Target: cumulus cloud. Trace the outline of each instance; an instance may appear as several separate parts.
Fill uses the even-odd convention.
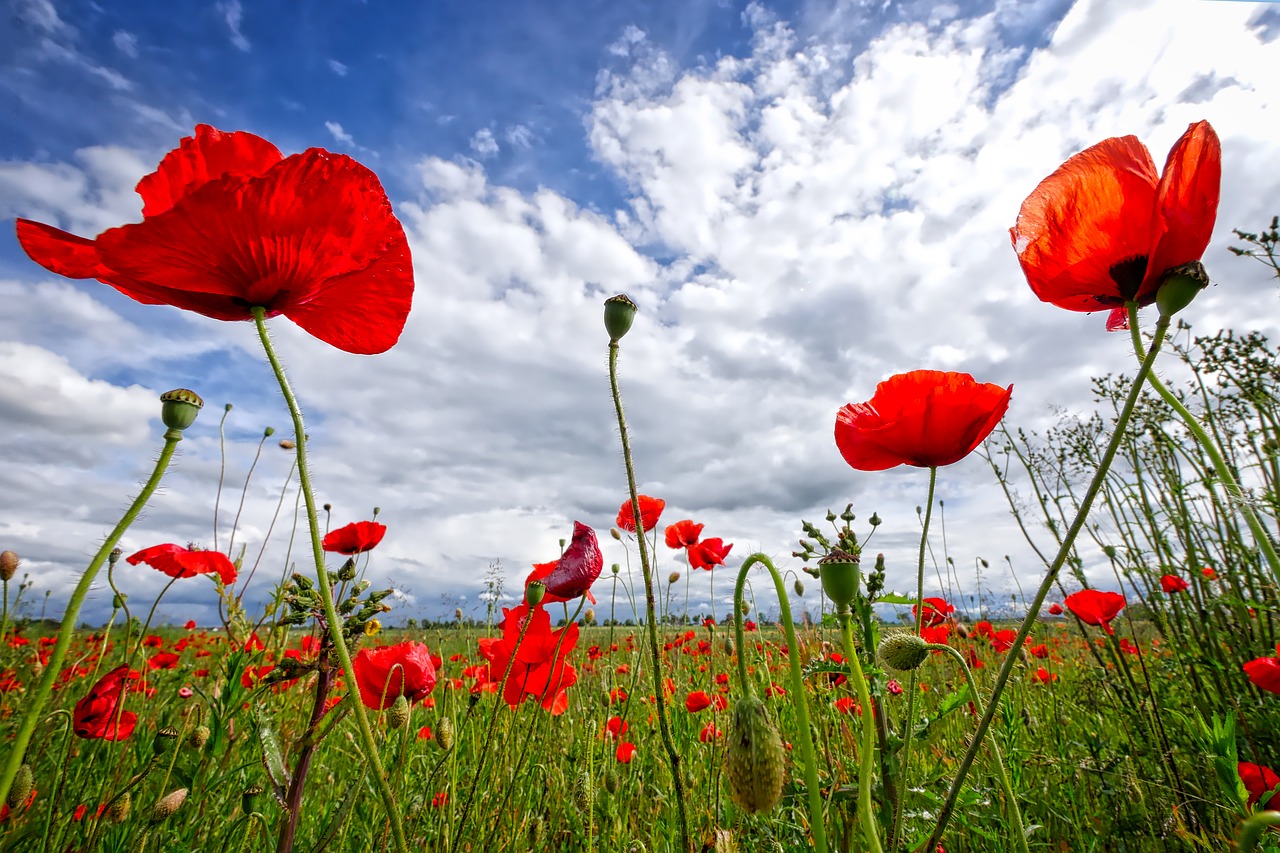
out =
[[[486,159],[496,156],[500,149],[492,131],[487,128],[482,128],[473,135],[470,142],[470,148],[479,158]]]

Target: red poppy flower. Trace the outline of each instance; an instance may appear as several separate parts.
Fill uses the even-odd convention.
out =
[[[711,697],[704,691],[693,691],[688,694],[685,701],[686,710],[691,713],[696,713],[711,706],[712,702]]]
[[[1209,242],[1218,207],[1221,175],[1221,147],[1211,125],[1204,121],[1191,125],[1170,151],[1162,175],[1157,176],[1149,150],[1134,136],[1109,138],[1071,157],[1025,199],[1009,236],[1032,291],[1041,300],[1075,312],[1114,308],[1107,328],[1121,328],[1125,302],[1151,305],[1166,273],[1177,266],[1200,259]]]
[[[1260,688],[1269,692],[1280,694],[1280,657],[1265,657],[1252,660],[1243,665],[1243,670],[1251,681]],[[1280,646],[1276,651],[1280,655]]]
[[[424,700],[434,688],[437,680],[436,668],[426,644],[410,641],[395,645],[360,650],[352,662],[360,697],[366,707],[378,710],[389,708],[400,695],[411,701]]]
[[[177,667],[180,659],[180,655],[172,653],[167,653],[161,652],[148,659],[148,667],[150,670],[165,669],[173,669]]]
[[[1202,576],[1207,580],[1212,581],[1217,580],[1217,572],[1211,567],[1205,567],[1201,569]]]
[[[843,457],[850,466],[860,471],[880,471],[904,464],[919,467],[940,467],[959,461],[980,444],[1000,421],[1008,407],[1013,388],[977,382],[969,374],[928,370],[918,370],[893,376],[879,384],[871,400],[865,403],[849,404],[838,410],[835,425],[835,441]]]
[[[504,699],[513,709],[530,695],[541,701],[542,706],[554,715],[562,714],[568,707],[567,688],[577,682],[576,669],[565,661],[576,645],[579,634],[577,622],[553,632],[550,627],[550,616],[541,605],[531,611],[526,604],[513,609],[504,608],[503,634],[502,638],[486,638],[479,640],[480,654],[490,662],[485,683],[499,685],[514,653],[515,657],[504,691]],[[520,636],[522,623],[527,619],[529,623],[521,641]]]
[[[609,718],[606,724],[604,732],[604,736],[610,739],[620,739],[628,731],[629,727],[628,723],[620,717],[615,715]]]
[[[624,742],[619,744],[615,752],[616,760],[620,763],[630,763],[636,751],[635,745],[630,742]]]
[[[251,320],[251,308],[264,307],[268,316],[285,315],[315,337],[351,354],[376,354],[387,350],[397,342],[410,310],[413,288],[411,257],[406,237],[375,174],[352,159],[317,148],[285,158],[271,143],[247,132],[225,133],[200,124],[136,188],[143,201],[143,222],[109,229],[92,241],[25,219],[17,219],[17,236],[27,255],[50,271],[74,279],[95,278],[143,304],[167,304],[221,320]]]
[[[721,538],[711,538],[697,543],[689,547],[686,551],[686,558],[690,567],[694,569],[712,570],[715,565],[723,565],[726,558],[734,545],[730,544],[725,544]]]
[[[644,495],[638,495],[638,499],[643,530],[647,532],[653,529],[665,507],[665,500]],[[635,533],[636,529],[631,501],[629,499],[621,505],[615,522],[616,526],[625,531]]]
[[[700,730],[699,737],[700,742],[705,743],[711,742],[722,736],[723,733],[715,727],[714,721],[708,723]]]
[[[944,599],[939,597],[925,597],[922,626],[933,627],[947,623],[947,616],[955,612],[955,608]],[[912,617],[918,617],[918,607],[913,604],[912,611]]]
[[[1054,673],[1050,673],[1045,667],[1039,667],[1031,676],[1032,680],[1041,683],[1047,683],[1058,680],[1059,676]]]
[[[1008,651],[1012,646],[1017,635],[1017,631],[1013,629],[1002,629],[994,632],[990,639],[993,650],[997,653],[1003,653]]]
[[[1248,802],[1251,806],[1257,803],[1263,795],[1280,785],[1280,777],[1271,768],[1246,762],[1238,762],[1238,773],[1248,793]],[[1268,799],[1267,803],[1263,805],[1263,809],[1270,809],[1277,805],[1279,794]]]
[[[534,564],[534,571],[526,578],[525,587],[534,581],[541,581],[547,589],[542,602],[550,603],[563,602],[577,598],[585,594],[591,603],[596,603],[589,589],[602,572],[603,559],[594,530],[575,520],[572,540],[559,560],[541,564]]]
[[[183,578],[207,574],[217,574],[223,584],[229,586],[235,582],[237,575],[236,567],[227,556],[217,551],[191,550],[172,543],[166,543],[145,549],[128,557],[127,562],[132,565],[144,563],[173,578]]]
[[[381,542],[385,535],[387,529],[385,525],[370,520],[352,523],[329,532],[322,541],[323,551],[351,556],[371,550]]]
[[[73,730],[76,735],[84,739],[123,740],[131,736],[137,724],[137,713],[121,710],[121,703],[129,688],[128,681],[135,680],[140,676],[126,665],[121,665],[103,676],[90,690],[88,694],[76,703],[73,710]]]
[[[1057,616],[1062,615],[1064,611],[1061,605],[1055,602],[1049,606],[1047,611],[1049,615]]]
[[[195,620],[189,620],[184,624],[184,629],[189,631],[197,629],[197,624]]]
[[[691,520],[685,519],[668,526],[665,530],[665,542],[668,547],[673,549],[686,548],[697,543],[705,525],[695,523]]]
[[[1165,574],[1160,579],[1161,586],[1164,592],[1170,594],[1185,591],[1189,588],[1188,582],[1175,575],[1169,574]]]
[[[1109,623],[1127,603],[1122,595],[1114,592],[1087,589],[1072,594],[1063,599],[1066,606],[1082,621],[1090,625],[1101,626],[1109,634],[1114,634]]]

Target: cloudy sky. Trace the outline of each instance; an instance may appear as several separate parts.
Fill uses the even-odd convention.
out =
[[[1125,338],[1104,332],[1104,316],[1066,312],[1037,302],[1022,279],[1007,236],[1023,197],[1069,155],[1108,136],[1137,134],[1158,163],[1191,121],[1210,119],[1223,141],[1223,202],[1205,262],[1215,283],[1187,313],[1200,334],[1226,327],[1276,336],[1280,304],[1264,267],[1229,255],[1232,226],[1257,230],[1280,210],[1280,5],[1216,0],[875,0],[605,2],[601,0],[287,3],[280,0],[101,5],[90,0],[7,0],[0,53],[0,216],[38,219],[86,236],[141,217],[134,185],[197,123],[261,134],[289,154],[315,145],[352,155],[379,174],[410,237],[416,278],[414,308],[399,346],[374,358],[338,353],[279,318],[272,326],[309,419],[316,485],[337,526],[380,512],[390,531],[368,570],[405,591],[395,620],[463,608],[478,613],[487,567],[499,560],[509,590],[581,520],[599,531],[608,565],[628,555],[607,533],[627,488],[609,394],[601,301],[624,290],[641,306],[619,364],[642,492],[667,499],[663,524],[691,517],[734,545],[729,567],[760,549],[790,569],[800,523],[852,501],[860,527],[874,510],[884,521],[870,547],[888,554],[890,587],[911,589],[926,475],[916,468],[869,475],[848,469],[832,443],[834,413],[891,374],[928,366],[1014,387],[1009,425],[1043,430],[1058,409],[1087,410],[1090,375],[1133,369]],[[194,388],[207,402],[162,490],[122,543],[127,552],[168,540],[213,546],[224,403],[226,463],[216,544],[225,550],[244,490],[234,549],[262,562],[248,597],[262,595],[285,569],[296,497],[288,454],[277,446],[289,422],[250,326],[132,302],[101,283],[63,281],[42,271],[6,235],[0,248],[0,543],[22,555],[37,616],[48,592],[54,613],[150,468],[161,442],[156,395],[172,387]],[[990,560],[992,587],[1011,588],[1007,565],[1033,584],[1040,573],[984,463],[976,455],[940,473],[948,552],[961,568],[956,593],[973,593],[975,558]],[[207,581],[181,581],[160,606],[163,619],[215,618]],[[147,604],[164,579],[147,569],[121,569],[119,585]],[[101,622],[112,598],[104,580],[95,587],[84,618]],[[708,601],[709,575],[700,572],[692,587],[695,612]],[[277,429],[244,489],[265,427]],[[660,547],[660,575],[685,567]],[[716,599],[733,585],[720,571]]]

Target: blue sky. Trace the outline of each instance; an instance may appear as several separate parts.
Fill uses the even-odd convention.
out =
[[[890,555],[890,586],[908,589],[924,478],[914,470],[862,476],[843,466],[829,435],[837,407],[868,398],[882,377],[920,367],[960,370],[1015,388],[1010,425],[1043,430],[1061,407],[1087,409],[1089,375],[1128,368],[1123,342],[1102,331],[1102,319],[1038,304],[1021,279],[1006,236],[1022,198],[1067,156],[1107,136],[1136,133],[1159,162],[1188,123],[1207,117],[1224,140],[1224,200],[1206,262],[1218,285],[1196,302],[1196,332],[1226,327],[1277,334],[1276,290],[1262,268],[1229,258],[1230,228],[1258,228],[1280,209],[1280,106],[1269,82],[1280,63],[1280,5],[1206,1],[870,2],[238,3],[100,4],[75,0],[8,0],[0,54],[0,218],[32,217],[87,236],[140,216],[133,185],[198,122],[261,134],[288,153],[315,146],[348,153],[379,173],[411,239],[417,283],[414,312],[400,346],[375,359],[330,352],[282,320],[275,325],[317,441],[316,478],[340,525],[379,507],[392,532],[369,566],[374,578],[404,587],[401,616],[475,607],[486,565],[500,559],[510,590],[580,519],[598,529],[610,563],[628,556],[606,533],[625,493],[608,396],[598,310],[605,295],[627,290],[643,309],[621,366],[643,490],[669,500],[664,523],[691,516],[735,546],[731,566],[757,548],[788,562],[800,521],[848,503],[886,519],[874,544]],[[236,500],[265,425],[284,435],[285,419],[249,327],[134,303],[96,282],[60,282],[29,262],[11,237],[0,241],[0,414],[0,546],[17,550],[56,603],[65,594],[156,452],[155,395],[174,386],[194,387],[209,403],[166,487],[124,547],[190,540],[209,545],[220,462],[217,422],[227,401],[228,490]],[[949,546],[959,565],[1008,555],[1024,580],[1039,572],[980,460],[968,459],[943,474]],[[238,541],[261,547],[289,465],[272,441],[248,491]],[[213,617],[209,590],[197,582],[171,592],[171,612]],[[277,529],[254,589],[262,592],[287,558]],[[158,591],[158,579],[134,574],[122,580],[141,599]],[[105,618],[111,597],[99,585],[88,618]],[[972,594],[972,576],[947,580],[949,594]],[[709,606],[706,575],[694,579],[695,606]],[[684,567],[664,552],[660,572]],[[220,545],[230,524],[224,494]]]

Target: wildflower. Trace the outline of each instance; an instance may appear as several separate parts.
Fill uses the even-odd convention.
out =
[[[398,341],[412,303],[413,277],[408,241],[375,174],[351,158],[315,148],[285,158],[272,144],[248,132],[224,132],[200,124],[136,188],[143,201],[143,222],[109,229],[91,241],[24,218],[17,220],[17,238],[29,256],[48,270],[75,279],[95,278],[143,304],[167,304],[220,320],[249,320],[255,307],[265,308],[267,316],[284,315],[314,336],[348,353],[383,353]]]
[[[184,625],[184,630],[191,631],[197,629],[197,624],[195,620],[188,620]]]
[[[1248,793],[1248,804],[1252,806],[1258,803],[1262,796],[1280,785],[1280,777],[1271,768],[1246,762],[1238,762],[1238,773]],[[1269,809],[1280,804],[1280,794],[1269,798],[1262,808]]]
[[[139,678],[138,674],[124,664],[104,675],[73,708],[73,730],[77,736],[87,739],[98,739],[114,741],[128,739],[132,734],[137,724],[137,713],[121,710],[121,703],[129,688],[128,682]]]
[[[352,523],[329,532],[322,541],[323,551],[351,556],[371,550],[381,542],[385,535],[387,529],[385,525],[370,520]]]
[[[433,737],[433,733],[429,725],[423,725],[418,731],[416,735],[417,739],[424,740],[431,740]]]
[[[696,713],[711,706],[712,702],[710,696],[704,691],[695,691],[689,693],[686,698],[685,703],[686,710],[691,713]]]
[[[993,650],[997,653],[1003,653],[1008,651],[1012,647],[1013,643],[1017,636],[1017,631],[1013,629],[1002,629],[997,631],[991,636],[990,640]]]
[[[722,736],[722,732],[716,727],[713,721],[703,726],[699,733],[699,738],[700,742],[705,743],[711,742]]]
[[[530,696],[539,699],[543,707],[555,715],[562,714],[568,707],[567,688],[577,682],[577,671],[565,661],[577,643],[579,632],[576,622],[554,632],[550,629],[550,617],[545,608],[522,606],[504,609],[501,638],[484,638],[479,641],[480,654],[489,661],[487,680],[496,690],[510,661],[515,656],[502,698],[513,708]],[[529,624],[520,640],[521,627],[527,619]]]
[[[1218,575],[1214,569],[1210,567],[1205,567],[1200,570],[1204,578],[1209,581],[1213,581],[1218,579]]]
[[[1049,615],[1056,616],[1062,615],[1064,611],[1063,607],[1059,604],[1055,602],[1050,605],[1047,611]]]
[[[847,404],[836,413],[835,441],[845,461],[859,471],[880,471],[904,464],[919,467],[940,467],[959,461],[979,445],[1001,420],[1008,406],[1013,388],[977,382],[969,374],[926,370],[894,375],[879,384],[871,400],[865,403]]]
[[[165,669],[175,669],[179,663],[180,655],[172,653],[161,652],[148,659],[148,669],[152,670]]]
[[[1221,170],[1221,145],[1209,123],[1202,121],[1190,126],[1170,152],[1162,175],[1157,176],[1149,150],[1134,136],[1109,138],[1072,157],[1041,183],[1023,203],[1009,237],[1032,290],[1040,300],[1074,311],[1112,310],[1107,329],[1126,328],[1124,304],[1151,305],[1166,275],[1176,267],[1200,259],[1210,240],[1219,201]]]
[[[1058,675],[1054,673],[1050,673],[1045,667],[1039,667],[1031,676],[1032,680],[1038,683],[1045,684],[1058,680]]]
[[[643,530],[647,532],[655,527],[665,506],[665,500],[644,495],[638,495],[638,499]],[[627,499],[621,506],[615,521],[616,526],[628,532],[635,533],[636,528],[631,500]]]
[[[845,696],[835,700],[834,705],[837,710],[844,714],[848,714],[856,708],[856,712],[860,717],[861,711],[856,702],[852,697]]]
[[[126,558],[127,562],[132,565],[143,563],[173,578],[183,578],[207,574],[217,574],[223,585],[229,586],[235,582],[237,575],[236,567],[227,556],[217,551],[191,550],[170,542],[142,550]]]
[[[437,680],[436,669],[428,648],[425,644],[408,641],[396,645],[360,650],[352,662],[361,700],[367,708],[387,710],[400,695],[412,701],[424,700],[434,688]]]
[[[1161,575],[1160,581],[1162,589],[1165,593],[1171,594],[1186,591],[1189,587],[1188,582],[1178,576],[1170,574]]]
[[[620,740],[627,731],[629,727],[626,721],[616,715],[609,718],[606,723],[603,735],[609,739],[614,740]]]
[[[1261,689],[1273,693],[1280,694],[1280,656],[1276,657],[1265,657],[1252,660],[1243,665],[1243,669],[1251,682]],[[1280,655],[1280,646],[1277,646],[1277,654]]]
[[[1121,594],[1115,592],[1086,589],[1067,596],[1063,603],[1084,623],[1103,627],[1108,634],[1114,634],[1109,623],[1127,603]]]
[[[664,533],[665,544],[672,549],[686,548],[697,543],[705,525],[695,523],[691,520],[686,519],[667,526]]]
[[[542,602],[549,603],[563,602],[585,595],[592,604],[596,601],[589,589],[599,576],[603,567],[603,560],[594,530],[575,520],[573,536],[569,546],[557,561],[534,565],[534,571],[526,578],[525,587],[538,580],[547,588]]]
[[[636,746],[630,742],[622,742],[617,747],[615,753],[615,757],[618,762],[625,764],[630,763],[636,751]]]
[[[710,538],[689,546],[686,551],[686,558],[691,568],[708,570],[712,570],[715,565],[723,565],[726,558],[733,546],[732,544],[725,544],[721,538]]]
[[[922,623],[926,628],[946,624],[948,616],[955,611],[955,607],[940,597],[925,597],[924,602],[923,617]],[[912,617],[918,617],[919,608],[913,604],[912,611]]]
[[[886,684],[886,690],[893,695],[900,695],[903,693],[903,689],[900,683],[896,680],[891,679]]]

